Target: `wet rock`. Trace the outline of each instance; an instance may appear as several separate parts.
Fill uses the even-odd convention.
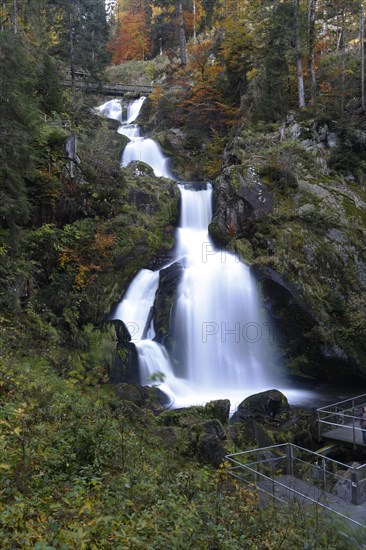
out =
[[[159,284],[154,303],[154,324],[156,335],[154,339],[160,343],[164,343],[171,335],[170,330],[174,304],[175,304],[177,295],[177,290],[183,274],[183,265],[179,262],[175,262],[175,263],[166,268],[161,270],[159,274]]]
[[[120,320],[113,320],[112,322],[115,328],[117,340],[117,344],[109,374],[109,381],[113,384],[118,384],[125,382],[136,384],[140,384],[140,379],[138,361],[138,356],[136,346],[131,341],[131,336],[124,322]]]

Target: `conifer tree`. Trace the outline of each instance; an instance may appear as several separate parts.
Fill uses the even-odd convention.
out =
[[[26,223],[29,219],[31,207],[27,194],[27,185],[34,177],[36,150],[36,144],[38,137],[39,114],[37,102],[34,97],[34,88],[32,76],[33,70],[28,61],[25,46],[17,36],[4,31],[0,36],[0,92],[1,97],[0,108],[0,137],[1,141],[0,156],[0,225],[14,229],[17,225]]]

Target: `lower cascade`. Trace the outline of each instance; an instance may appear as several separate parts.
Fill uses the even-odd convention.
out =
[[[174,407],[202,404],[213,399],[228,398],[233,405],[239,403],[248,395],[278,386],[279,381],[274,374],[275,364],[272,331],[261,305],[256,285],[248,268],[234,254],[215,248],[207,230],[212,216],[212,184],[195,186],[177,182],[181,195],[181,222],[176,235],[177,241],[173,260],[164,269],[178,262],[183,270],[170,313],[168,336],[158,343],[154,322],[154,303],[159,284],[159,271],[141,270],[133,280],[113,315],[113,319],[120,319],[125,323],[137,348],[141,383],[150,385],[157,376],[164,379],[159,388],[169,395]],[[127,146],[122,157],[122,166],[135,158],[128,148],[138,140],[140,159],[152,166],[156,176],[165,175],[162,168],[167,161],[154,140],[141,138],[137,125],[132,123],[138,115],[135,101],[127,112],[127,123],[121,125],[119,132],[129,136],[132,141]],[[100,113],[108,117],[108,103],[99,108]],[[122,116],[116,117],[116,102],[112,102],[113,116],[122,122]],[[139,99],[139,109],[143,103]],[[152,149],[151,142],[157,147]]]

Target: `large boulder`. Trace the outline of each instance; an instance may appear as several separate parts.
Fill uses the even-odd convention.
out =
[[[190,446],[196,457],[202,462],[211,464],[216,467],[218,467],[226,455],[227,452],[223,445],[222,441],[226,438],[226,435],[222,425],[217,419],[212,419],[192,426],[189,433]]]
[[[196,455],[198,459],[204,463],[208,463],[213,465],[215,467],[219,467],[225,456],[226,456],[227,452],[219,438],[216,436],[203,434],[199,439],[197,444]]]
[[[136,384],[140,384],[140,379],[138,361],[138,356],[136,346],[131,341],[131,336],[124,322],[120,320],[113,320],[112,322],[115,328],[117,340],[117,344],[109,374],[109,381],[113,384],[118,384],[125,382]]]
[[[230,420],[231,423],[240,422],[244,422],[251,418],[260,419],[269,418],[274,419],[281,414],[289,410],[288,400],[284,394],[278,390],[272,389],[250,396],[240,403],[239,407]]]

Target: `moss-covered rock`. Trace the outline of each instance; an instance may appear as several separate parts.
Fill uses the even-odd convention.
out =
[[[268,417],[274,419],[283,413],[288,411],[289,407],[288,401],[285,395],[278,390],[272,389],[248,397],[240,403],[237,410],[232,417],[230,421],[232,423],[244,421],[248,418],[263,418]]]

